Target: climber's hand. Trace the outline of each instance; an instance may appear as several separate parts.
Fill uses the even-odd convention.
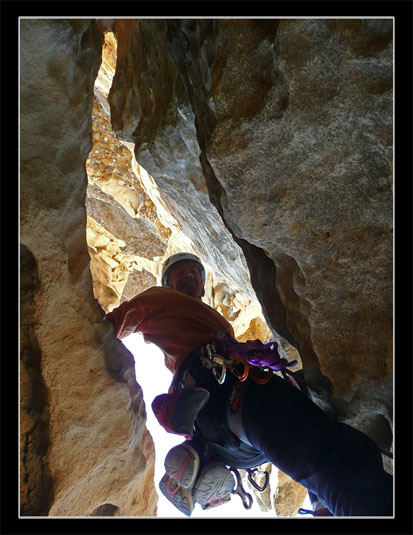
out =
[[[103,320],[102,324],[104,329],[103,339],[102,337],[105,366],[112,377],[118,381],[123,382],[127,382],[127,380],[124,376],[126,370],[134,366],[134,357],[124,344],[114,336],[114,329],[112,323],[107,320]]]

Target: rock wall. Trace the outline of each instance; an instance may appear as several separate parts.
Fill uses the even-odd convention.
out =
[[[387,449],[392,447],[393,378],[392,255],[392,208],[393,20],[206,20],[145,20],[112,24],[117,37],[119,54],[116,72],[109,96],[113,128],[120,139],[133,143],[136,159],[149,173],[158,189],[158,201],[176,217],[195,248],[237,294],[252,295],[246,287],[245,263],[271,335],[282,342],[284,350],[294,358],[298,349],[314,400],[341,419],[362,430]],[[237,275],[226,262],[236,252]],[[228,232],[239,248],[225,246]],[[217,239],[217,212],[222,221]],[[207,205],[207,211],[196,208]],[[208,194],[212,209],[205,199]]]
[[[112,32],[105,31],[102,64],[96,81],[92,120],[93,130],[93,147],[86,165],[89,181],[87,193],[87,236],[95,296],[105,311],[111,310],[125,300],[159,281],[161,266],[168,256],[182,250],[189,250],[200,256],[208,267],[205,301],[216,308],[233,323],[235,330],[239,336],[269,337],[269,333],[258,302],[251,286],[243,254],[232,239],[206,194],[190,187],[171,192],[186,210],[176,212],[166,196],[152,176],[137,162],[134,152],[134,144],[116,136],[111,124],[112,120],[107,99],[121,51]],[[213,213],[213,218],[205,228],[205,204]],[[99,22],[104,31],[108,27]]]
[[[93,294],[86,235],[86,196],[87,180],[85,165],[92,143],[92,118],[93,86],[101,60],[102,38],[95,21],[81,20],[21,19],[20,24],[20,71],[21,83],[20,164],[21,168],[20,187],[21,288],[21,429],[20,514],[24,516],[130,516],[155,515],[157,499],[153,481],[154,451],[152,440],[145,428],[146,415],[141,392],[134,375],[133,359],[124,349],[122,355],[124,365],[116,381],[105,367],[104,349],[114,336],[102,327],[100,310]]]
[[[392,442],[392,20],[224,20],[108,20],[23,20],[21,24],[21,304],[21,515],[155,516],[157,497],[153,480],[154,446],[145,426],[145,408],[130,354],[121,343],[112,357],[105,351],[114,337],[101,326],[101,306],[105,312],[157,282],[163,258],[185,249],[200,256],[208,269],[206,301],[232,322],[238,339],[277,339],[288,357],[302,364],[316,401],[390,449]],[[294,516],[306,492],[272,467],[271,489],[260,502],[263,509],[273,508],[278,516]],[[31,46],[35,34],[38,47]]]
[[[197,224],[185,228],[201,252],[198,235],[206,245],[217,241],[209,217],[218,213],[230,235],[243,252],[250,274],[251,282],[273,334],[300,351],[307,380],[315,394],[340,416],[360,427],[377,418],[372,435],[389,447],[392,425],[392,155],[393,23],[391,19],[201,20],[134,20],[125,38],[124,27],[113,23],[120,53],[109,100],[113,127],[119,137],[135,143],[135,157],[155,180],[163,200],[175,215],[195,212]],[[196,209],[198,198],[203,206],[207,194],[215,208],[205,211],[201,220]],[[217,261],[237,291],[243,284],[224,265]],[[244,269],[238,270],[242,280],[246,280]],[[207,234],[198,234],[201,226]]]

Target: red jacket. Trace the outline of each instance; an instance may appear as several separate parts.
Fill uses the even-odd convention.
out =
[[[132,333],[138,332],[143,333],[145,341],[156,344],[165,354],[165,365],[174,375],[188,355],[198,347],[209,342],[209,335],[218,332],[228,332],[234,337],[233,327],[213,308],[197,299],[173,289],[155,286],[150,288],[128,301],[123,303],[105,317],[114,325],[116,338],[122,339]]]

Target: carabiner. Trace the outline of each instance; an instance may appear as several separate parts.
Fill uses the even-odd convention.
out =
[[[259,492],[264,492],[266,489],[268,485],[269,481],[269,474],[267,471],[263,471],[256,469],[258,468],[252,468],[254,469],[248,468],[250,469],[246,469],[248,473],[248,480],[253,487]],[[254,481],[254,476],[257,472],[261,474],[265,474],[265,479],[263,485],[257,485],[259,484]]]
[[[217,363],[219,367],[220,365],[221,367],[221,374],[219,377],[217,371],[217,366],[213,367],[212,372],[217,381],[220,385],[224,383],[226,376],[226,366],[224,362],[220,363]]]
[[[267,372],[265,377],[261,378],[256,375],[252,372],[250,374],[251,379],[255,382],[259,384],[263,385],[269,382],[271,379],[273,375],[273,372],[270,368]]]
[[[230,368],[232,372],[236,375],[240,382],[241,382],[245,381],[248,377],[249,373],[249,366],[247,362],[242,358],[237,355],[233,354],[230,354],[229,357],[231,359],[241,363],[244,365],[244,369],[242,374],[243,375],[236,373],[235,369],[233,369],[232,365]]]
[[[237,484],[236,488],[230,493],[234,494],[238,494],[240,497],[242,501],[244,508],[248,510],[251,509],[253,502],[252,496],[244,490],[242,483],[242,480],[238,470],[230,467],[230,470],[235,474],[237,482]]]

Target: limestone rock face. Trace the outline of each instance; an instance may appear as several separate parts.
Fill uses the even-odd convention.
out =
[[[87,234],[95,296],[106,311],[111,310],[120,303],[159,281],[160,269],[164,260],[170,255],[185,249],[200,256],[208,269],[205,300],[220,311],[233,324],[236,334],[244,337],[247,330],[255,338],[269,333],[259,304],[250,283],[243,254],[226,229],[206,193],[195,188],[177,188],[172,183],[169,194],[165,195],[165,190],[137,161],[134,154],[134,145],[124,136],[118,137],[112,129],[113,120],[107,99],[115,72],[114,66],[122,63],[123,53],[122,40],[140,25],[135,23],[127,30],[122,21],[117,21],[122,37],[116,40],[112,31],[105,31],[102,63],[95,85],[95,98],[93,110],[93,147],[87,162],[88,179],[87,202],[88,221]],[[200,166],[195,162],[196,171],[191,171],[191,176],[200,181]],[[181,157],[179,165],[184,169],[189,157],[186,151]],[[192,124],[188,136],[194,136],[194,128]],[[251,327],[251,321],[257,328],[256,333]]]
[[[21,258],[21,467],[21,515],[78,516],[101,515],[130,516],[152,516],[156,514],[157,495],[153,483],[154,453],[152,440],[145,428],[146,415],[141,392],[134,374],[133,360],[124,347],[120,381],[114,379],[105,366],[104,349],[113,339],[113,333],[103,326],[97,302],[93,295],[86,234],[86,196],[87,180],[85,164],[92,146],[92,117],[93,87],[100,63],[102,39],[95,20],[21,19],[20,24],[21,129],[20,232],[22,249]]]
[[[370,434],[382,447],[392,447],[392,156],[393,20],[202,20],[134,21],[125,32],[125,21],[113,25],[121,53],[109,98],[113,127],[118,137],[134,144],[136,160],[148,171],[158,190],[157,201],[175,216],[184,232],[230,288],[247,296],[245,265],[273,338],[280,338],[287,353],[301,355],[306,378],[316,399],[331,406],[339,418]],[[239,249],[225,237],[231,236]],[[206,205],[207,194],[213,206]]]
[[[21,353],[20,372],[20,399],[21,407],[20,416],[21,428],[20,451],[20,469],[21,479],[20,494],[21,512],[25,515],[47,514],[53,499],[53,486],[48,464],[46,460],[49,443],[48,404],[48,392],[43,380],[41,370],[41,353],[34,329],[34,298],[39,286],[39,280],[36,262],[33,256],[23,244],[20,251],[20,280],[21,284],[20,301],[20,349]]]
[[[117,139],[112,129],[109,106],[107,98],[115,71],[117,59],[117,43],[112,32],[106,32],[103,38],[102,61],[95,84],[92,119],[93,145],[86,164],[88,183],[86,208],[88,216],[87,235],[95,297],[105,311],[109,311],[122,302],[156,283],[156,267],[153,259],[161,256],[165,253],[171,231],[160,223],[155,207],[143,187],[139,177],[139,168],[129,148]]]
[[[215,243],[215,228],[210,220],[218,221],[217,212],[226,228],[244,254],[252,284],[271,330],[300,351],[306,376],[315,393],[334,387],[334,407],[341,417],[351,419],[360,411],[368,418],[380,413],[383,417],[375,438],[386,442],[392,419],[392,34],[392,20],[203,20],[138,21],[125,39],[120,28],[117,34],[122,55],[109,96],[113,127],[119,136],[134,142],[136,159],[156,181],[163,201],[186,218],[208,194],[215,208],[196,216],[198,234],[204,243]],[[236,289],[243,286],[225,264],[219,264]],[[209,257],[223,260],[210,246]],[[135,42],[146,51],[142,58]]]
[[[21,28],[21,479],[21,514],[60,516],[156,516],[157,496],[154,485],[154,445],[145,427],[146,414],[133,357],[101,321],[102,314],[158,282],[162,263],[171,254],[185,250],[200,256],[208,271],[205,301],[230,320],[240,341],[256,338],[279,341],[288,359],[299,359],[317,402],[331,405],[340,419],[366,432],[388,450],[392,444],[392,20],[279,19],[267,20],[202,19],[194,20],[21,20]],[[294,516],[305,498],[305,490],[270,465],[270,490],[258,500],[263,510],[273,509],[277,516]]]

